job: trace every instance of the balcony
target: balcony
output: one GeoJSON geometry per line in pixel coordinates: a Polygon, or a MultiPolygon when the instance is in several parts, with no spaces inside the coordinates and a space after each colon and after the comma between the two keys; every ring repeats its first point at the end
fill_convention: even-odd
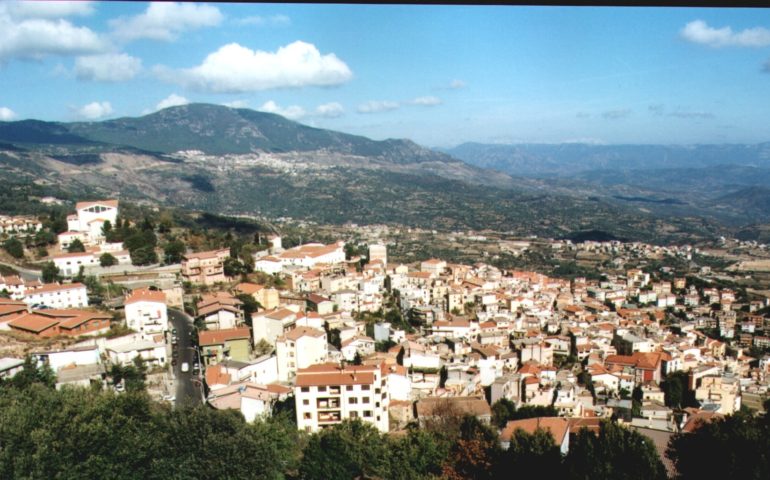
{"type": "Polygon", "coordinates": [[[318,413],[318,424],[341,422],[341,412],[328,412],[326,413],[318,413]]]}
{"type": "Polygon", "coordinates": [[[333,398],[323,398],[317,400],[317,409],[321,410],[322,409],[340,409],[340,403],[339,399],[333,398]]]}

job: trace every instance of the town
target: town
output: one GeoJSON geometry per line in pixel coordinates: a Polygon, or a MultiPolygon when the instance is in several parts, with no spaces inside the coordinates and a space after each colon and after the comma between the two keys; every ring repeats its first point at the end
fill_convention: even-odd
{"type": "MultiPolygon", "coordinates": [[[[229,248],[179,252],[179,261],[141,267],[132,264],[132,254],[110,233],[120,226],[127,228],[117,200],[79,201],[39,275],[28,267],[0,277],[0,378],[10,378],[23,369],[26,357],[56,373],[56,386],[95,386],[120,393],[131,387],[129,371],[145,372],[148,390],[157,400],[179,405],[204,403],[215,409],[237,409],[249,423],[272,414],[276,404],[292,404],[298,430],[314,432],[357,418],[384,433],[401,431],[411,424],[422,425],[449,408],[497,426],[503,449],[517,428],[531,433],[544,424],[563,453],[569,452],[569,437],[585,427],[597,429],[602,419],[612,419],[652,438],[666,467],[665,448],[672,434],[691,431],[697,423],[747,410],[762,413],[770,384],[770,299],[709,279],[711,268],[699,267],[700,275],[679,276],[666,266],[652,272],[611,261],[630,251],[660,253],[687,261],[703,252],[691,246],[658,247],[635,243],[547,241],[550,249],[607,253],[614,273],[596,271],[593,277],[558,278],[533,271],[499,268],[487,263],[460,264],[434,258],[405,263],[391,261],[387,238],[358,245],[339,240],[329,243],[304,243],[285,249],[280,233],[271,233],[241,262],[229,248]],[[498,405],[536,409],[544,415],[519,420],[507,419],[498,405]],[[96,284],[101,292],[97,302],[91,302],[96,284]]],[[[6,251],[12,238],[36,235],[44,227],[36,218],[2,217],[6,251]]],[[[527,250],[531,241],[507,242],[509,249],[527,250]]]]}

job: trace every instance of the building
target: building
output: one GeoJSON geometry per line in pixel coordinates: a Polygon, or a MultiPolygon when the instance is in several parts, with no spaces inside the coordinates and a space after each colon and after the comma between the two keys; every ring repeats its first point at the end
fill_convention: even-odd
{"type": "Polygon", "coordinates": [[[101,263],[101,256],[107,252],[116,259],[118,265],[131,265],[130,253],[128,251],[120,250],[118,251],[97,251],[65,253],[53,257],[52,260],[63,276],[70,277],[77,275],[81,267],[87,268],[100,267],[101,263]]]}
{"type": "Polygon", "coordinates": [[[251,295],[261,306],[265,310],[272,310],[280,305],[279,291],[274,288],[269,288],[262,285],[250,283],[240,283],[235,288],[236,291],[243,294],[251,295]]]}
{"type": "Polygon", "coordinates": [[[239,410],[247,422],[252,423],[258,418],[269,417],[272,413],[272,406],[276,401],[285,399],[291,391],[288,387],[284,387],[280,385],[261,385],[249,382],[231,385],[212,391],[207,399],[207,403],[212,407],[218,410],[227,409],[239,410]]]}
{"type": "Polygon", "coordinates": [[[539,429],[545,430],[552,435],[555,444],[560,450],[561,454],[566,455],[569,450],[569,420],[561,417],[537,417],[520,420],[513,420],[508,422],[500,434],[500,441],[502,448],[507,450],[509,448],[511,439],[515,431],[520,429],[529,434],[533,434],[539,429]]]}
{"type": "Polygon", "coordinates": [[[252,315],[253,338],[255,346],[260,340],[264,340],[274,346],[277,338],[296,326],[297,314],[295,311],[286,308],[282,308],[266,312],[262,312],[252,315]]]}
{"type": "Polygon", "coordinates": [[[32,306],[39,305],[54,309],[81,308],[88,306],[87,290],[84,284],[78,283],[65,284],[53,283],[51,284],[46,284],[34,289],[27,290],[23,299],[25,303],[32,306]]]}
{"type": "Polygon", "coordinates": [[[326,427],[340,423],[344,420],[358,418],[373,425],[381,432],[387,432],[389,427],[388,405],[389,401],[387,383],[380,366],[348,366],[343,368],[333,363],[325,363],[298,370],[294,389],[298,429],[310,432],[314,432],[326,427]]]}
{"type": "Polygon", "coordinates": [[[227,292],[218,292],[214,294],[204,295],[196,305],[198,316],[203,322],[209,330],[231,329],[240,326],[243,322],[243,313],[240,308],[244,303],[227,292]]]}
{"type": "Polygon", "coordinates": [[[381,261],[383,265],[387,265],[387,249],[385,245],[377,244],[369,245],[368,252],[369,250],[369,262],[372,263],[376,261],[381,261]]]}
{"type": "Polygon", "coordinates": [[[225,359],[229,359],[247,362],[249,359],[251,351],[251,334],[248,327],[219,330],[205,331],[199,332],[199,343],[201,354],[206,365],[214,365],[225,359]]]}
{"type": "Polygon", "coordinates": [[[68,248],[70,242],[77,238],[86,245],[97,245],[103,243],[104,239],[103,227],[106,222],[110,222],[111,225],[115,226],[118,213],[118,200],[102,200],[86,202],[78,202],[76,205],[76,213],[67,217],[68,231],[59,235],[59,242],[62,249],[68,248]]]}
{"type": "Polygon", "coordinates": [[[127,327],[142,334],[143,338],[147,339],[151,336],[163,333],[168,330],[168,318],[166,300],[166,296],[163,292],[146,289],[136,289],[129,294],[125,300],[125,314],[127,327]]]}
{"type": "Polygon", "coordinates": [[[296,327],[276,339],[276,352],[279,381],[286,382],[294,378],[298,369],[308,368],[312,365],[326,362],[328,353],[326,332],[308,327],[296,327]]]}
{"type": "Polygon", "coordinates": [[[183,280],[188,282],[205,285],[213,285],[213,284],[226,281],[226,277],[224,273],[224,261],[230,257],[230,249],[221,249],[216,250],[187,254],[183,257],[182,264],[182,274],[183,280]]]}
{"type": "Polygon", "coordinates": [[[85,335],[94,335],[106,332],[110,327],[111,315],[101,312],[74,310],[59,310],[50,309],[46,310],[36,310],[29,313],[23,313],[8,322],[8,327],[13,330],[43,338],[61,335],[73,337],[85,335]]]}
{"type": "Polygon", "coordinates": [[[5,379],[13,377],[17,373],[23,370],[24,360],[18,358],[4,357],[0,359],[0,379],[5,379]]]}

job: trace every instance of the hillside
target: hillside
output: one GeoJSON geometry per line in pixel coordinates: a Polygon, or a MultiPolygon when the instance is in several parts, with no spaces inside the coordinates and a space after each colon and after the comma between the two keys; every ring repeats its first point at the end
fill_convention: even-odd
{"type": "Polygon", "coordinates": [[[57,187],[69,191],[154,201],[218,213],[286,217],[328,223],[391,223],[446,230],[491,229],[525,235],[568,237],[588,230],[620,238],[654,241],[689,241],[718,234],[720,226],[688,215],[651,214],[649,210],[590,193],[590,189],[573,188],[566,184],[555,187],[533,178],[515,177],[471,165],[405,140],[374,141],[363,137],[308,127],[273,114],[199,104],[169,108],[146,116],[97,122],[57,123],[34,121],[0,123],[0,178],[57,187]]]}

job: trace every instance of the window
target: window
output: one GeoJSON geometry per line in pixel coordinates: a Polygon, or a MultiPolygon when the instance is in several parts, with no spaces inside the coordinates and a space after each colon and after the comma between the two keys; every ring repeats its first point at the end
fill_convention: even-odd
{"type": "Polygon", "coordinates": [[[366,404],[370,403],[370,397],[362,397],[362,403],[366,404]]]}
{"type": "Polygon", "coordinates": [[[301,392],[309,392],[309,387],[301,387],[301,392]]]}
{"type": "Polygon", "coordinates": [[[327,388],[324,386],[320,387],[318,387],[318,391],[321,392],[326,392],[327,388]]]}
{"type": "Polygon", "coordinates": [[[371,410],[366,410],[364,411],[363,412],[363,416],[367,418],[372,417],[373,414],[371,410]]]}
{"type": "Polygon", "coordinates": [[[311,413],[307,412],[303,414],[303,418],[308,420],[311,419],[311,413]]]}
{"type": "Polygon", "coordinates": [[[362,388],[362,390],[367,391],[369,391],[371,387],[369,386],[371,385],[363,385],[362,388]]]}
{"type": "Polygon", "coordinates": [[[380,388],[376,388],[375,391],[376,394],[378,394],[382,391],[381,390],[380,388]]]}
{"type": "Polygon", "coordinates": [[[303,405],[309,405],[309,401],[308,399],[304,399],[303,401],[303,405]]]}
{"type": "Polygon", "coordinates": [[[352,385],[348,385],[347,387],[346,385],[346,391],[351,391],[353,390],[353,386],[352,385]]]}
{"type": "Polygon", "coordinates": [[[349,413],[349,418],[358,418],[358,412],[353,411],[349,413]]]}
{"type": "Polygon", "coordinates": [[[350,404],[357,404],[358,402],[356,397],[349,397],[348,402],[350,404]]]}

